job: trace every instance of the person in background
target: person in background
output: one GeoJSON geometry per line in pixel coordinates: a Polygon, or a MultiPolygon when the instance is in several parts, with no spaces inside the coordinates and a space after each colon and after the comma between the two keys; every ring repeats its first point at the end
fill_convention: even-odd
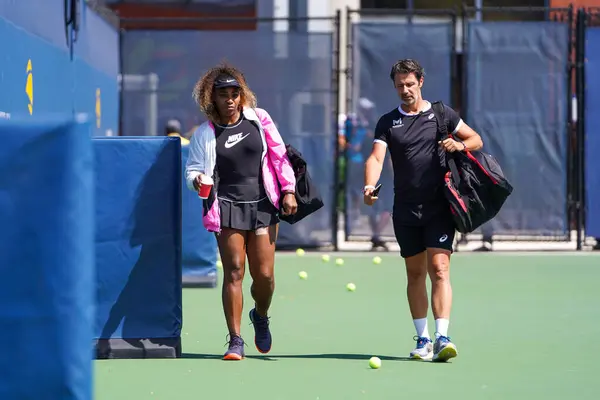
{"type": "MultiPolygon", "coordinates": [[[[360,209],[363,198],[363,194],[358,182],[362,182],[365,161],[369,157],[373,140],[373,128],[376,122],[375,117],[375,104],[367,98],[363,97],[358,100],[357,113],[348,115],[344,122],[345,146],[348,166],[347,173],[349,206],[346,210],[349,214],[347,220],[349,224],[356,224],[362,215],[360,209]]],[[[382,196],[382,200],[367,211],[369,224],[371,231],[372,250],[382,249],[387,251],[388,247],[381,237],[381,233],[391,219],[391,201],[387,201],[390,196],[386,197],[382,196]]],[[[390,182],[384,190],[388,190],[392,181],[392,166],[388,156],[387,161],[382,173],[382,181],[390,182]]]]}
{"type": "Polygon", "coordinates": [[[493,241],[493,230],[490,224],[489,223],[482,226],[482,243],[481,247],[475,249],[474,251],[481,252],[483,252],[492,251],[493,241]]]}
{"type": "Polygon", "coordinates": [[[190,141],[181,134],[182,130],[181,123],[175,119],[171,119],[166,123],[165,130],[165,135],[171,137],[179,137],[181,140],[181,146],[185,146],[189,145],[190,141]]]}
{"type": "Polygon", "coordinates": [[[255,305],[248,314],[255,331],[255,346],[260,353],[268,353],[273,342],[269,326],[269,311],[275,287],[274,274],[275,250],[278,231],[280,207],[283,215],[294,215],[298,209],[295,195],[296,178],[287,154],[285,144],[267,111],[257,107],[255,94],[249,88],[243,75],[238,69],[228,65],[220,65],[209,70],[196,84],[193,95],[196,102],[208,119],[194,133],[191,140],[190,153],[186,168],[186,181],[189,189],[201,192],[203,179],[210,176],[214,183],[207,199],[203,201],[204,213],[203,224],[208,231],[215,232],[223,266],[222,302],[229,335],[229,347],[223,358],[227,360],[240,360],[245,357],[244,342],[241,336],[241,323],[243,303],[243,282],[247,257],[252,283],[250,290],[255,305]]]}

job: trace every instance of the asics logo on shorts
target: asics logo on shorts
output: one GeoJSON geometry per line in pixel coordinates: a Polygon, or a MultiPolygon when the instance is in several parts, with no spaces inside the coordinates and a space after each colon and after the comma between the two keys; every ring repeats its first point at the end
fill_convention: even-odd
{"type": "Polygon", "coordinates": [[[448,236],[449,235],[445,234],[441,237],[440,236],[439,242],[441,243],[445,242],[448,238],[448,236]]]}
{"type": "Polygon", "coordinates": [[[244,139],[249,135],[249,133],[245,134],[241,133],[229,136],[225,144],[224,145],[225,148],[230,148],[234,146],[240,142],[244,139]]]}

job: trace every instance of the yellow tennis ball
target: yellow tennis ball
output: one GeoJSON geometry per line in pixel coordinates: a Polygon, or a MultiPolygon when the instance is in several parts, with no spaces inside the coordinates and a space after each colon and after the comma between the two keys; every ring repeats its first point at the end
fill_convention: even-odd
{"type": "Polygon", "coordinates": [[[299,274],[298,274],[301,279],[306,280],[308,276],[307,272],[305,271],[300,271],[299,274]]]}
{"type": "Polygon", "coordinates": [[[322,258],[321,256],[323,262],[329,262],[330,260],[330,256],[326,254],[324,254],[323,256],[322,254],[322,258]]]}
{"type": "Polygon", "coordinates": [[[305,253],[305,251],[303,249],[299,248],[296,250],[296,254],[299,256],[303,256],[305,253]]]}
{"type": "Polygon", "coordinates": [[[340,266],[344,264],[344,260],[341,258],[337,258],[335,262],[336,262],[336,265],[340,265],[340,266]]]}
{"type": "Polygon", "coordinates": [[[353,292],[356,290],[356,285],[353,283],[348,283],[346,286],[347,290],[353,292]]]}
{"type": "Polygon", "coordinates": [[[377,256],[376,255],[373,259],[373,263],[376,264],[381,264],[382,260],[381,257],[377,256]]]}
{"type": "Polygon", "coordinates": [[[377,357],[371,357],[369,361],[369,364],[370,368],[374,369],[378,369],[380,368],[382,363],[380,359],[377,357]]]}

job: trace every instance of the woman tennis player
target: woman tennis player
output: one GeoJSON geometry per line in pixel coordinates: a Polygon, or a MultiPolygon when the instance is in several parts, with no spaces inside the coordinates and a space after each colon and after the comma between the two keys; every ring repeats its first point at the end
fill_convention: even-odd
{"type": "Polygon", "coordinates": [[[197,83],[194,89],[193,97],[209,120],[196,129],[191,139],[189,157],[186,167],[186,180],[189,188],[200,193],[209,191],[207,187],[212,183],[209,194],[203,202],[204,210],[203,224],[208,231],[215,232],[223,266],[222,300],[227,327],[229,331],[229,346],[224,356],[224,360],[241,360],[245,356],[244,345],[240,332],[243,303],[242,283],[245,273],[245,261],[247,256],[252,283],[251,292],[256,306],[248,313],[254,327],[256,348],[263,354],[270,352],[272,342],[268,313],[274,290],[274,260],[280,208],[283,215],[295,214],[297,207],[295,196],[295,176],[286,153],[286,147],[276,127],[267,111],[256,107],[256,96],[249,88],[242,73],[232,66],[220,65],[209,70],[197,83]]]}

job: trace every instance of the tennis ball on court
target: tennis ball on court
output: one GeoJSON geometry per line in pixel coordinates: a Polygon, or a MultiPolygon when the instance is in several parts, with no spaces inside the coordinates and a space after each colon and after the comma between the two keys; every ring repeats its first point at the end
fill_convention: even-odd
{"type": "Polygon", "coordinates": [[[381,360],[377,357],[371,357],[369,361],[369,364],[370,368],[375,369],[379,369],[381,366],[381,360]]]}
{"type": "Polygon", "coordinates": [[[337,266],[338,265],[342,265],[344,264],[344,260],[341,258],[337,258],[335,262],[337,266]]]}
{"type": "Polygon", "coordinates": [[[330,260],[330,256],[326,254],[324,254],[323,256],[322,254],[322,258],[321,256],[323,262],[329,262],[330,260]]]}
{"type": "Polygon", "coordinates": [[[356,289],[356,285],[353,283],[348,283],[346,286],[347,290],[351,292],[354,292],[356,289]]]}
{"type": "Polygon", "coordinates": [[[217,268],[222,268],[223,266],[222,262],[221,260],[217,260],[216,264],[217,268]]]}
{"type": "Polygon", "coordinates": [[[373,259],[373,263],[376,264],[381,264],[382,260],[381,257],[377,256],[376,255],[373,259]]]}
{"type": "Polygon", "coordinates": [[[299,248],[296,250],[296,254],[299,256],[303,256],[305,253],[305,251],[303,249],[299,248]]]}
{"type": "Polygon", "coordinates": [[[307,272],[305,271],[300,271],[299,274],[298,274],[301,279],[306,280],[308,276],[307,272]]]}

